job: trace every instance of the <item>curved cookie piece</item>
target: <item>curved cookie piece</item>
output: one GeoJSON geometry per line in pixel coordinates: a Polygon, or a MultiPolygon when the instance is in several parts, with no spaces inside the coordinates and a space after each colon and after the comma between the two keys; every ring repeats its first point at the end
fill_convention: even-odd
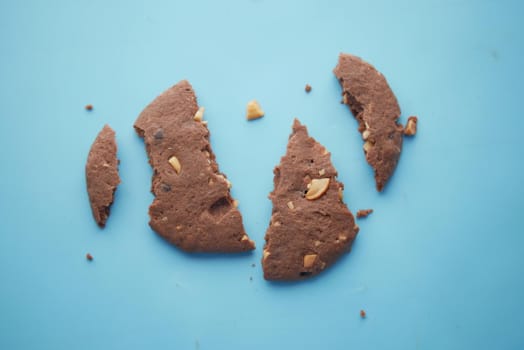
{"type": "Polygon", "coordinates": [[[400,115],[400,108],[395,97],[384,76],[371,65],[358,57],[343,53],[339,55],[339,60],[334,72],[340,83],[343,90],[343,102],[348,105],[359,124],[359,129],[365,142],[364,149],[367,161],[374,169],[377,190],[382,191],[386,183],[393,173],[397,165],[401,153],[403,128],[397,121],[400,115]]]}
{"type": "Polygon", "coordinates": [[[304,279],[318,274],[331,265],[344,253],[349,251],[358,231],[352,214],[342,200],[343,184],[336,180],[337,172],[330,160],[330,154],[324,147],[309,136],[306,128],[295,119],[289,140],[286,155],[282,157],[280,164],[274,168],[274,189],[269,196],[273,205],[271,221],[265,237],[266,243],[264,249],[262,263],[265,280],[283,280],[287,281],[304,279]]]}
{"type": "Polygon", "coordinates": [[[196,116],[198,109],[196,96],[189,82],[184,80],[164,92],[142,111],[134,125],[136,131],[144,140],[151,165],[154,171],[151,190],[155,198],[149,209],[150,227],[166,240],[188,252],[239,252],[253,250],[255,246],[245,233],[240,212],[230,194],[230,183],[223,174],[219,172],[217,163],[209,142],[209,133],[206,123],[201,121],[201,112],[196,116]]]}
{"type": "Polygon", "coordinates": [[[110,208],[114,199],[114,193],[120,181],[118,170],[117,147],[115,139],[115,132],[110,126],[105,125],[96,138],[91,147],[88,157],[85,170],[86,174],[87,189],[94,218],[97,223],[100,227],[104,227],[107,220],[110,214],[110,208]]]}

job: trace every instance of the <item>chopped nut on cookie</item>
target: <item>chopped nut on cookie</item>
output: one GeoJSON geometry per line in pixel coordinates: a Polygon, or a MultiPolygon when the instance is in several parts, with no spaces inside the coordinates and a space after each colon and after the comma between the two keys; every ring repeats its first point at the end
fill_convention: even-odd
{"type": "Polygon", "coordinates": [[[327,190],[329,186],[330,180],[329,178],[322,178],[320,179],[312,179],[311,183],[308,186],[308,190],[305,196],[307,199],[312,200],[320,198],[327,190]]]}
{"type": "Polygon", "coordinates": [[[203,119],[204,114],[205,110],[205,107],[200,107],[195,114],[193,119],[196,121],[200,121],[200,123],[203,119]]]}
{"type": "Polygon", "coordinates": [[[171,157],[170,157],[168,161],[176,172],[178,174],[180,173],[181,169],[181,165],[177,157],[173,156],[171,157]]]}

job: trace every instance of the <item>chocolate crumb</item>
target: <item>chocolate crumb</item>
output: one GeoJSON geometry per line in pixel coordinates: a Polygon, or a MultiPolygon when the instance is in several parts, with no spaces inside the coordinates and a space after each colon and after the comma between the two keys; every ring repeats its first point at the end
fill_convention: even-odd
{"type": "Polygon", "coordinates": [[[252,263],[251,266],[252,267],[254,268],[256,266],[255,263],[252,263]]]}
{"type": "Polygon", "coordinates": [[[366,318],[366,314],[365,310],[360,310],[360,316],[362,319],[366,318]]]}
{"type": "Polygon", "coordinates": [[[253,281],[253,277],[251,275],[250,277],[250,281],[253,281]]]}
{"type": "Polygon", "coordinates": [[[89,104],[85,106],[85,108],[88,112],[89,111],[93,110],[93,105],[89,104]]]}
{"type": "Polygon", "coordinates": [[[308,84],[306,84],[305,86],[305,90],[308,94],[312,89],[312,87],[308,84]]]}
{"type": "Polygon", "coordinates": [[[88,261],[92,261],[93,260],[93,256],[89,253],[86,254],[86,258],[88,261]]]}
{"type": "Polygon", "coordinates": [[[358,219],[359,218],[364,218],[371,214],[373,211],[373,209],[360,209],[362,210],[358,210],[356,215],[358,219]]]}

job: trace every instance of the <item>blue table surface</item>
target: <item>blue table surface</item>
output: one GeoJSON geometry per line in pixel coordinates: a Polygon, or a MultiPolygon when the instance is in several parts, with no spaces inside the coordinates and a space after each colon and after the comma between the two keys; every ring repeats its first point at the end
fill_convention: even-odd
{"type": "Polygon", "coordinates": [[[520,216],[524,208],[522,137],[524,118],[521,111],[524,51],[523,2],[513,1],[277,1],[273,0],[229,1],[1,1],[0,6],[0,165],[0,349],[478,349],[524,349],[524,231],[520,216]],[[213,147],[221,169],[233,183],[232,195],[239,201],[247,232],[257,243],[257,251],[239,256],[186,254],[162,240],[148,227],[151,173],[143,143],[131,128],[136,117],[159,93],[182,79],[189,79],[206,111],[213,147]],[[330,150],[350,209],[373,208],[374,214],[358,222],[361,230],[351,252],[318,278],[288,285],[263,280],[260,262],[272,205],[266,197],[273,187],[273,169],[284,153],[294,116],[308,126],[310,134],[330,150]],[[375,192],[372,170],[365,161],[356,121],[340,100],[340,87],[332,72],[340,52],[353,53],[372,63],[386,76],[401,105],[403,124],[410,115],[420,116],[418,136],[406,140],[399,165],[384,194],[375,192]],[[106,122],[116,130],[122,182],[106,229],[100,231],[92,218],[85,189],[84,164],[93,139],[106,122]],[[247,101],[257,99],[267,114],[262,120],[247,122],[244,116],[247,101]],[[314,88],[310,94],[303,92],[306,82],[314,88]],[[91,113],[84,109],[86,103],[95,105],[91,113]],[[93,262],[86,262],[87,251],[95,257],[93,262]],[[360,309],[367,311],[367,319],[360,319],[360,309]]]}

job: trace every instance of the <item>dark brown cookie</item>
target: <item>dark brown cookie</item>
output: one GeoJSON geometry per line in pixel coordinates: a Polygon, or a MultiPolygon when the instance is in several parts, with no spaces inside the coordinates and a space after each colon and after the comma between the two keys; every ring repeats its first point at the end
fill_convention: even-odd
{"type": "Polygon", "coordinates": [[[400,115],[400,108],[395,97],[384,76],[371,65],[358,57],[341,53],[334,73],[343,88],[343,101],[348,105],[359,124],[359,129],[365,142],[364,149],[367,161],[374,168],[377,191],[382,191],[386,183],[393,173],[398,163],[402,147],[403,127],[397,122],[400,115]]]}
{"type": "Polygon", "coordinates": [[[318,274],[331,265],[344,253],[349,251],[358,229],[353,216],[342,200],[343,184],[336,180],[337,172],[330,161],[330,154],[324,147],[309,136],[306,128],[295,119],[285,155],[274,169],[274,189],[270,196],[273,206],[271,221],[265,237],[266,241],[262,261],[265,280],[295,280],[307,278],[318,274]]]}
{"type": "Polygon", "coordinates": [[[138,117],[134,126],[138,135],[144,139],[150,163],[154,171],[151,190],[155,198],[149,209],[151,228],[164,238],[187,252],[239,252],[253,250],[255,246],[245,233],[240,212],[230,194],[230,183],[219,170],[209,142],[209,133],[206,123],[202,121],[202,110],[199,111],[195,94],[188,81],[181,81],[157,97],[138,117]]]}
{"type": "Polygon", "coordinates": [[[86,165],[86,176],[87,188],[93,215],[97,223],[100,227],[104,227],[110,212],[110,208],[114,199],[114,193],[120,181],[118,170],[117,147],[115,139],[115,132],[106,124],[96,138],[90,149],[86,165]]]}

